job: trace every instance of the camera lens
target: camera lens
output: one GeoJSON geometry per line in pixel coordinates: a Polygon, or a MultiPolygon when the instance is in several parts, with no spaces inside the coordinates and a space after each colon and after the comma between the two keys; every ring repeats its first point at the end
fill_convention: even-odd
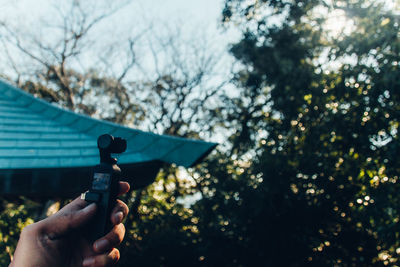
{"type": "Polygon", "coordinates": [[[113,142],[113,138],[114,139],[111,135],[107,134],[106,134],[99,136],[97,141],[98,147],[98,148],[103,149],[109,149],[113,142]]]}

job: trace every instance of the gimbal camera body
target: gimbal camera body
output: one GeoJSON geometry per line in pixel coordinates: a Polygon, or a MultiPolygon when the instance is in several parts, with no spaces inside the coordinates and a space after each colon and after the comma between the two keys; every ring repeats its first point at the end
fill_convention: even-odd
{"type": "Polygon", "coordinates": [[[119,183],[121,176],[121,170],[117,164],[117,160],[111,157],[111,154],[122,153],[126,150],[127,145],[126,140],[118,137],[114,137],[108,134],[105,134],[98,137],[97,143],[100,154],[100,163],[93,168],[92,182],[89,190],[81,195],[81,198],[89,202],[95,202],[97,205],[97,211],[95,216],[87,226],[85,233],[89,239],[93,241],[98,239],[110,231],[112,227],[110,216],[112,209],[115,205],[117,196],[119,191],[119,183]]]}

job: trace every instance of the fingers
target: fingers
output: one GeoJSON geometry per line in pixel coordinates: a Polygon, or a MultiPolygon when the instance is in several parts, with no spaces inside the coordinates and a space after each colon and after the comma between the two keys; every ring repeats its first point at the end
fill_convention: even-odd
{"type": "Polygon", "coordinates": [[[123,224],[119,224],[114,226],[112,230],[105,236],[99,239],[93,244],[93,248],[96,253],[103,253],[109,251],[113,248],[121,243],[124,237],[125,233],[125,228],[123,224]]]}
{"type": "MultiPolygon", "coordinates": [[[[78,197],[75,199],[67,205],[62,208],[59,212],[74,211],[80,210],[85,208],[90,203],[80,198],[82,197],[78,197]]],[[[120,185],[118,196],[122,195],[126,193],[130,190],[130,186],[129,183],[125,182],[119,182],[119,187],[120,185]]]]}
{"type": "Polygon", "coordinates": [[[88,202],[87,202],[80,197],[80,196],[76,198],[68,204],[62,208],[59,212],[72,211],[80,210],[86,208],[84,207],[88,206],[88,202]]]}
{"type": "Polygon", "coordinates": [[[130,190],[130,186],[129,183],[125,182],[119,182],[120,188],[118,195],[118,196],[122,195],[126,193],[130,190]]]}
{"type": "MultiPolygon", "coordinates": [[[[50,238],[56,238],[60,236],[64,235],[68,233],[72,230],[78,229],[84,225],[95,215],[96,209],[96,203],[89,204],[84,200],[79,197],[64,207],[58,212],[54,215],[42,221],[41,224],[42,228],[46,233],[51,235],[50,238]]],[[[128,212],[128,208],[126,204],[119,200],[117,200],[117,203],[113,210],[111,214],[111,220],[115,226],[121,223],[123,219],[127,216],[128,212]]],[[[129,184],[126,182],[119,182],[120,188],[118,196],[124,194],[128,192],[130,188],[129,184]]],[[[122,233],[125,234],[125,228],[122,233]]],[[[112,233],[113,231],[109,232],[112,233]]]]}
{"type": "Polygon", "coordinates": [[[110,218],[113,224],[116,225],[122,222],[128,214],[129,210],[128,206],[123,202],[121,200],[117,200],[116,203],[116,204],[111,213],[111,218],[110,218]]]}
{"type": "Polygon", "coordinates": [[[72,230],[78,229],[83,225],[87,223],[95,215],[96,209],[96,205],[97,204],[93,203],[81,209],[77,210],[72,209],[68,209],[60,210],[59,212],[43,221],[42,222],[44,230],[49,236],[51,239],[55,239],[66,234],[72,230]]]}
{"type": "Polygon", "coordinates": [[[100,267],[111,266],[117,263],[120,257],[120,254],[118,250],[114,248],[108,253],[90,257],[91,258],[87,258],[82,262],[83,267],[100,267]]]}

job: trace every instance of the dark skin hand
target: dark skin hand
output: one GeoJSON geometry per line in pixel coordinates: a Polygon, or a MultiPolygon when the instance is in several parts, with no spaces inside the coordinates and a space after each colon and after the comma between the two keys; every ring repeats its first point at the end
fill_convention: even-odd
{"type": "MultiPolygon", "coordinates": [[[[12,261],[10,267],[33,267],[61,266],[76,267],[80,266],[89,267],[97,267],[112,266],[118,261],[120,256],[119,251],[115,247],[122,242],[125,232],[125,226],[121,223],[128,213],[128,208],[126,204],[118,200],[111,214],[111,220],[114,226],[112,230],[104,236],[93,243],[86,239],[83,234],[83,226],[95,215],[96,209],[96,204],[89,204],[84,200],[77,198],[53,215],[43,220],[25,227],[22,232],[12,261]]],[[[125,182],[120,182],[120,190],[119,195],[126,194],[129,190],[129,184],[125,182]]]]}

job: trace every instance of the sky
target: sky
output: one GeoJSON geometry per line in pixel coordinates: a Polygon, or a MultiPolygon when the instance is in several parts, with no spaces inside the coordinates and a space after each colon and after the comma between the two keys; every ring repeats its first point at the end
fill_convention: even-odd
{"type": "MultiPolygon", "coordinates": [[[[239,33],[232,30],[224,30],[221,26],[221,12],[224,4],[224,0],[133,0],[123,8],[92,31],[97,34],[93,46],[106,46],[108,42],[127,39],[132,35],[143,34],[142,40],[154,38],[154,33],[161,35],[165,35],[168,30],[179,27],[179,37],[182,38],[182,43],[188,40],[204,39],[211,50],[217,48],[225,54],[222,56],[228,58],[224,61],[228,67],[231,63],[227,50],[227,46],[239,39],[239,33]],[[151,28],[151,30],[145,30],[151,28]]],[[[41,31],[41,27],[36,25],[43,25],[42,21],[45,20],[52,24],[57,17],[54,6],[59,3],[66,3],[71,1],[47,0],[15,0],[11,1],[7,0],[0,0],[0,22],[5,21],[7,25],[12,25],[19,30],[28,34],[41,31]]],[[[149,57],[149,50],[146,44],[142,44],[143,48],[138,54],[145,58],[144,62],[150,64],[149,57]]],[[[49,35],[47,30],[43,30],[43,33],[39,33],[40,38],[45,39],[49,39],[49,35]]],[[[85,62],[89,62],[94,59],[97,55],[89,55],[85,62]]],[[[4,72],[8,69],[0,65],[0,72],[4,72]]],[[[110,43],[110,46],[115,44],[110,43]]]]}
{"type": "MultiPolygon", "coordinates": [[[[195,20],[199,19],[204,20],[216,20],[220,15],[223,4],[223,0],[189,0],[191,1],[183,0],[133,0],[128,8],[132,12],[137,13],[146,10],[153,15],[163,18],[168,18],[176,16],[185,17],[195,20]]],[[[51,0],[38,0],[34,1],[28,0],[16,0],[12,1],[6,0],[0,0],[0,7],[2,10],[2,16],[11,17],[23,20],[28,19],[29,21],[29,17],[35,18],[39,15],[48,12],[49,8],[55,2],[51,0]],[[28,15],[28,17],[15,17],[15,15],[28,15]]]]}
{"type": "MultiPolygon", "coordinates": [[[[116,14],[118,27],[122,24],[129,25],[133,22],[146,24],[151,22],[155,25],[159,25],[171,22],[180,22],[184,29],[191,30],[192,27],[198,27],[198,29],[202,29],[206,28],[216,34],[222,34],[220,27],[221,11],[223,7],[224,0],[132,0],[130,4],[116,14]]],[[[37,0],[33,1],[29,0],[0,0],[0,21],[4,20],[16,24],[29,26],[44,17],[51,17],[54,12],[53,7],[57,0],[37,0]]],[[[224,34],[225,38],[231,40],[233,34],[224,34]]]]}

